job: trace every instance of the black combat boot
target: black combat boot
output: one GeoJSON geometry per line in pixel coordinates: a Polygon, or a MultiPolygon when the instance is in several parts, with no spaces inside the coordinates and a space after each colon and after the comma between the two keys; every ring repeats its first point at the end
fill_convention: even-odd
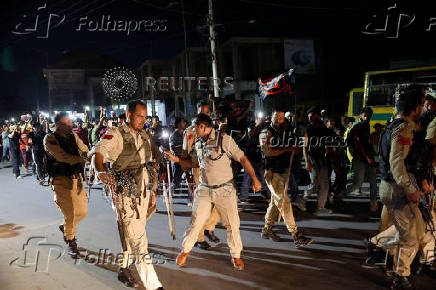
{"type": "Polygon", "coordinates": [[[71,239],[73,240],[67,240],[66,242],[68,246],[68,254],[72,257],[74,258],[80,254],[78,250],[77,244],[76,242],[76,238],[71,239]]]}
{"type": "Polygon", "coordinates": [[[375,244],[371,242],[371,237],[369,236],[364,239],[364,242],[367,253],[367,257],[362,265],[364,267],[373,268],[371,267],[376,267],[377,264],[383,264],[383,262],[385,262],[386,257],[386,253],[383,248],[379,247],[375,244]]]}
{"type": "Polygon", "coordinates": [[[134,288],[139,287],[139,285],[136,281],[132,274],[128,268],[120,268],[118,272],[118,280],[123,283],[126,287],[129,287],[134,288]]]}
{"type": "Polygon", "coordinates": [[[270,239],[276,242],[278,242],[280,241],[280,237],[276,235],[272,230],[273,229],[264,227],[262,230],[261,235],[262,238],[265,239],[270,239]]]}
{"type": "Polygon", "coordinates": [[[220,241],[221,240],[217,237],[215,235],[213,231],[206,230],[205,229],[204,234],[209,240],[210,241],[215,243],[219,243],[220,241]]]}
{"type": "Polygon", "coordinates": [[[391,290],[413,290],[414,288],[411,282],[410,281],[410,277],[408,276],[400,276],[395,274],[391,287],[391,290]]]}
{"type": "Polygon", "coordinates": [[[210,244],[205,241],[201,242],[197,242],[193,245],[196,247],[206,250],[210,248],[210,244]]]}
{"type": "Polygon", "coordinates": [[[311,244],[313,241],[312,239],[304,236],[303,235],[300,231],[298,231],[292,234],[295,246],[297,248],[303,247],[311,244]]]}

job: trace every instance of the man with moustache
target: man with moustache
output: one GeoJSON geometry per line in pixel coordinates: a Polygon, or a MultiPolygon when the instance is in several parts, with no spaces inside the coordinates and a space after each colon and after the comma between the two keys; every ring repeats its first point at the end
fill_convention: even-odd
{"type": "Polygon", "coordinates": [[[117,278],[128,287],[137,287],[138,285],[129,269],[129,264],[134,263],[144,287],[149,290],[163,289],[155,271],[148,250],[148,241],[146,231],[146,225],[150,211],[154,206],[156,201],[157,181],[157,168],[162,162],[159,150],[149,134],[144,129],[147,114],[146,103],[140,100],[128,102],[126,116],[128,120],[120,126],[109,129],[92,151],[94,167],[97,173],[97,178],[110,189],[114,208],[116,208],[118,228],[123,249],[123,260],[117,278]],[[110,163],[110,169],[106,167],[105,163],[110,163]]]}
{"type": "MultiPolygon", "coordinates": [[[[220,221],[220,217],[218,212],[215,207],[213,207],[210,216],[208,220],[205,224],[203,230],[200,232],[195,246],[202,249],[206,249],[210,248],[210,244],[205,240],[205,236],[207,236],[210,242],[219,243],[220,239],[214,235],[214,231],[216,224],[220,221]]],[[[197,135],[194,129],[195,127],[193,124],[184,131],[182,150],[182,158],[188,158],[193,150],[197,135]]],[[[198,114],[202,113],[210,117],[211,115],[211,108],[208,102],[203,101],[197,104],[197,112],[198,114]]],[[[200,168],[192,168],[193,181],[195,189],[199,185],[200,168]]],[[[190,203],[192,206],[192,199],[190,203]]]]}
{"type": "MultiPolygon", "coordinates": [[[[395,229],[389,228],[384,232],[392,231],[392,235],[398,232],[398,244],[389,251],[393,257],[394,278],[390,289],[414,289],[411,280],[411,265],[415,257],[419,252],[419,258],[422,268],[431,270],[434,259],[434,237],[432,231],[427,228],[422,215],[418,207],[420,200],[428,193],[434,190],[433,184],[427,180],[425,176],[417,173],[413,160],[423,157],[425,161],[432,163],[431,156],[425,156],[424,148],[414,148],[414,144],[422,144],[422,135],[419,120],[422,110],[424,96],[420,86],[412,85],[399,91],[395,106],[398,115],[385,131],[391,134],[383,136],[380,145],[380,170],[381,174],[380,193],[380,198],[391,218],[395,229]]],[[[374,245],[378,244],[377,237],[371,240],[374,245]]],[[[424,167],[422,162],[418,167],[424,167]]]]}
{"type": "Polygon", "coordinates": [[[183,243],[183,249],[177,258],[177,265],[181,267],[185,265],[187,258],[195,243],[198,237],[199,232],[203,229],[204,225],[211,213],[212,205],[217,210],[227,231],[227,241],[230,251],[232,257],[231,261],[235,270],[244,270],[244,263],[240,256],[242,249],[242,243],[239,229],[240,225],[237,203],[236,189],[233,183],[233,173],[231,165],[231,160],[239,162],[252,179],[253,183],[252,187],[255,192],[261,189],[261,183],[257,178],[253,169],[248,159],[237,145],[232,137],[226,134],[214,129],[212,119],[205,114],[198,114],[194,120],[195,131],[198,137],[195,143],[195,148],[192,154],[192,158],[186,159],[181,158],[174,155],[169,152],[165,152],[169,159],[188,168],[199,167],[200,171],[199,185],[196,190],[196,195],[194,201],[191,223],[185,233],[183,243]]]}
{"type": "Polygon", "coordinates": [[[422,113],[420,117],[420,122],[422,130],[426,130],[428,126],[432,121],[436,115],[436,100],[433,96],[429,95],[426,95],[422,113]]]}

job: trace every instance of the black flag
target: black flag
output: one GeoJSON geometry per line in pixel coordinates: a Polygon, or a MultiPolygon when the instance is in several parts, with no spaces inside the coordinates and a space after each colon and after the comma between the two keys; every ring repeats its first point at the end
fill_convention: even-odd
{"type": "Polygon", "coordinates": [[[286,96],[290,96],[292,93],[292,85],[291,87],[292,80],[292,76],[295,70],[295,66],[288,71],[279,75],[271,80],[262,80],[260,77],[258,81],[259,85],[259,93],[262,100],[264,100],[269,97],[273,96],[277,96],[281,97],[286,96]]]}

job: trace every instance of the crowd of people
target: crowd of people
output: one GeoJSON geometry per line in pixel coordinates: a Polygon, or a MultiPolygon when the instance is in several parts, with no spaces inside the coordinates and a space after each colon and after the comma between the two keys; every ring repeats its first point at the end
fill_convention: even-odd
{"type": "MultiPolygon", "coordinates": [[[[42,185],[47,184],[46,163],[46,156],[43,144],[43,140],[46,135],[55,131],[55,121],[41,114],[37,115],[33,111],[31,114],[23,115],[20,122],[6,120],[0,123],[0,152],[2,153],[0,162],[4,164],[9,163],[12,165],[12,170],[16,179],[20,179],[27,175],[34,175],[38,183],[42,185]]],[[[83,120],[79,118],[72,118],[73,124],[73,130],[88,148],[91,148],[98,143],[107,130],[122,125],[126,119],[125,113],[122,113],[117,116],[113,112],[109,118],[105,109],[100,107],[100,118],[89,120],[87,111],[83,120]]],[[[169,144],[167,139],[162,132],[164,129],[161,122],[157,116],[148,116],[146,122],[145,127],[150,134],[154,137],[156,144],[169,144]]]]}
{"type": "MultiPolygon", "coordinates": [[[[301,153],[295,155],[289,183],[289,193],[293,203],[301,210],[306,211],[306,199],[314,190],[320,197],[319,212],[332,212],[324,207],[331,207],[334,201],[336,206],[343,206],[342,197],[345,188],[346,178],[352,157],[349,153],[350,159],[345,158],[343,147],[327,149],[325,145],[316,149],[308,147],[309,151],[301,153]],[[299,194],[298,185],[309,185],[304,195],[299,194]],[[302,168],[301,156],[304,155],[306,168],[302,168]]],[[[4,123],[1,129],[2,162],[10,162],[13,168],[13,173],[17,179],[23,178],[22,172],[35,175],[37,180],[41,184],[45,184],[45,156],[43,144],[45,134],[55,131],[55,123],[41,114],[37,117],[31,118],[24,121],[4,123]]],[[[216,124],[220,124],[221,128],[235,139],[238,145],[248,157],[262,183],[261,195],[269,199],[270,193],[264,178],[265,163],[266,159],[259,144],[259,138],[261,131],[271,125],[271,115],[263,117],[255,116],[251,111],[253,106],[252,102],[244,109],[237,104],[230,104],[228,110],[223,109],[216,120],[216,124]]],[[[299,137],[344,136],[346,126],[350,127],[353,122],[352,118],[346,118],[344,126],[337,126],[336,119],[330,116],[326,116],[318,108],[314,107],[307,111],[309,123],[306,134],[302,136],[297,136],[297,128],[293,114],[289,112],[285,113],[285,117],[278,121],[279,131],[286,130],[289,134],[288,138],[297,140],[299,137]]],[[[157,116],[147,116],[145,127],[152,137],[157,146],[161,145],[171,150],[175,154],[181,156],[183,152],[184,133],[188,125],[188,121],[181,117],[175,118],[175,122],[167,128],[163,127],[161,122],[157,116]]],[[[73,120],[73,130],[88,148],[94,147],[109,129],[122,125],[126,119],[125,113],[106,117],[105,109],[101,109],[100,119],[89,120],[86,111],[84,120],[78,119],[73,120]]],[[[172,163],[172,184],[175,190],[180,188],[183,180],[187,182],[190,189],[190,205],[192,204],[193,182],[193,173],[184,169],[178,164],[172,163]]],[[[236,173],[240,173],[238,183],[239,200],[242,204],[248,201],[250,188],[250,177],[236,166],[234,169],[236,173]]],[[[205,112],[211,114],[211,106],[209,100],[199,103],[198,112],[205,112]]],[[[355,187],[359,190],[362,182],[361,177],[355,184],[360,183],[355,187]]],[[[355,171],[359,172],[364,171],[356,165],[355,171]]],[[[361,173],[354,175],[362,177],[361,173]]],[[[376,200],[376,191],[374,196],[376,200]]]]}
{"type": "MultiPolygon", "coordinates": [[[[369,257],[365,263],[376,261],[375,254],[385,249],[387,237],[395,239],[401,250],[388,249],[393,261],[393,289],[410,289],[410,265],[418,250],[426,251],[420,260],[423,270],[435,273],[434,256],[427,251],[434,250],[435,229],[416,229],[433,221],[433,200],[428,201],[427,206],[430,210],[428,219],[421,223],[420,214],[413,206],[434,191],[433,178],[421,178],[422,159],[408,158],[411,153],[423,156],[433,169],[433,150],[427,155],[411,149],[412,143],[420,144],[414,132],[426,132],[422,141],[431,142],[436,139],[436,100],[431,96],[422,96],[422,89],[410,88],[399,94],[394,114],[388,125],[375,124],[372,134],[369,125],[374,111],[369,107],[362,108],[358,119],[347,117],[342,122],[314,105],[306,111],[307,124],[298,124],[291,110],[275,109],[269,116],[254,115],[254,102],[230,102],[213,110],[217,101],[212,98],[198,103],[195,119],[191,123],[179,116],[170,127],[164,128],[158,117],[147,115],[146,106],[139,101],[129,103],[127,112],[116,116],[107,117],[103,108],[99,120],[90,121],[85,112],[85,119],[72,122],[66,114],[57,114],[52,122],[41,115],[34,122],[30,119],[16,123],[4,124],[2,128],[2,162],[12,162],[12,171],[17,179],[21,177],[20,168],[24,168],[26,175],[32,170],[40,184],[45,184],[47,174],[54,179],[49,181],[59,200],[63,181],[53,172],[53,157],[60,164],[65,176],[80,183],[81,174],[93,174],[111,191],[117,213],[121,239],[128,242],[122,251],[147,253],[146,241],[130,236],[131,232],[142,231],[155,201],[155,195],[136,195],[136,187],[148,192],[145,184],[165,183],[165,177],[158,171],[166,171],[150,163],[162,163],[164,158],[171,160],[172,192],[179,190],[186,184],[189,194],[188,206],[192,207],[192,221],[185,234],[182,251],[177,259],[177,264],[183,267],[193,246],[205,249],[211,247],[205,238],[214,243],[220,242],[213,232],[219,221],[225,226],[233,265],[237,270],[244,270],[244,265],[240,255],[242,244],[240,237],[238,208],[248,203],[252,195],[258,192],[268,201],[261,237],[279,242],[280,238],[273,230],[274,224],[282,218],[297,248],[312,244],[312,239],[303,235],[295,221],[292,206],[306,212],[308,199],[316,193],[316,215],[327,214],[348,208],[343,197],[362,195],[362,185],[366,179],[370,184],[368,212],[375,213],[383,206],[379,235],[365,239],[369,257]],[[83,171],[85,162],[93,164],[93,170],[83,171]],[[117,198],[115,192],[119,191],[121,179],[123,195],[117,198]],[[399,207],[400,202],[409,203],[411,208],[399,207]],[[221,198],[230,192],[234,199],[221,198]],[[133,215],[142,222],[132,222],[133,215]],[[376,182],[381,173],[381,185],[376,182]],[[126,201],[130,206],[126,213],[126,201]]],[[[65,217],[65,222],[60,228],[72,254],[78,254],[75,239],[76,226],[86,215],[86,211],[72,213],[58,204],[65,217]]],[[[138,271],[146,289],[158,289],[161,285],[151,265],[138,265],[138,271]]],[[[129,286],[137,285],[126,267],[121,267],[118,279],[129,286]]]]}

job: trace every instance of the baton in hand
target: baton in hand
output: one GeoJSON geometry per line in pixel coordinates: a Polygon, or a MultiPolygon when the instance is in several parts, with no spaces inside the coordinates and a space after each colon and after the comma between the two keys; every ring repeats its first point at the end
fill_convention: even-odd
{"type": "MultiPolygon", "coordinates": [[[[167,172],[168,186],[168,192],[167,190],[165,180],[161,181],[163,182],[163,194],[168,216],[170,232],[173,239],[174,240],[176,239],[175,232],[175,226],[174,213],[172,196],[171,187],[171,180],[170,163],[168,159],[164,157],[166,161],[167,172]]],[[[163,146],[160,146],[159,149],[163,154],[166,150],[163,146]]]]}

